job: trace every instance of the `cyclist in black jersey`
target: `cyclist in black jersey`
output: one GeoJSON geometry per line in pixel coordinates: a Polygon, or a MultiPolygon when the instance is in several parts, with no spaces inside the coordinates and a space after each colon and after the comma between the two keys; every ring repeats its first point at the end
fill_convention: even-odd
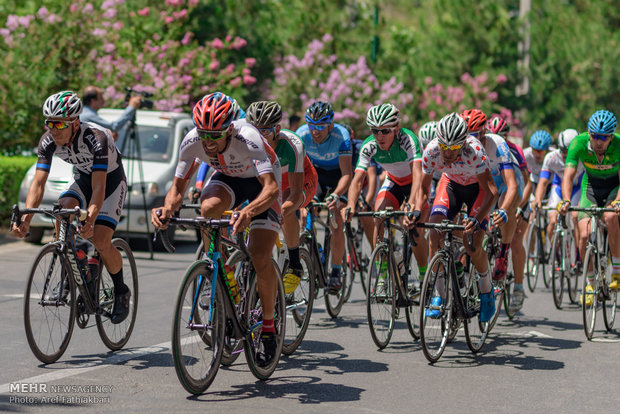
{"type": "MultiPolygon", "coordinates": [[[[47,130],[41,138],[38,149],[38,158],[36,172],[26,199],[26,208],[37,208],[41,202],[54,155],[75,166],[73,179],[67,191],[63,192],[58,201],[62,208],[69,209],[78,206],[89,212],[80,230],[82,237],[91,238],[113,280],[115,296],[114,308],[110,319],[112,323],[117,324],[123,321],[128,315],[131,292],[123,280],[121,253],[113,246],[111,241],[123,207],[127,186],[120,154],[117,149],[110,131],[89,123],[80,121],[79,115],[82,110],[82,102],[75,92],[64,91],[49,96],[43,105],[43,113],[47,130]]],[[[32,215],[28,214],[23,216],[22,224],[11,229],[17,236],[23,237],[27,234],[32,215]]]]}

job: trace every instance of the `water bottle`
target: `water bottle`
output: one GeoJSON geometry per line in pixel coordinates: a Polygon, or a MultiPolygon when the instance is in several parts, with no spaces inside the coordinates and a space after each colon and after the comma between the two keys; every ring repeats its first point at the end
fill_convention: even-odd
{"type": "Polygon", "coordinates": [[[81,272],[86,275],[86,281],[87,283],[90,279],[89,269],[88,264],[88,259],[86,254],[83,250],[79,249],[77,249],[76,253],[78,261],[78,265],[81,272]]]}
{"type": "Polygon", "coordinates": [[[235,304],[239,303],[241,299],[240,291],[237,283],[235,277],[233,268],[225,264],[225,269],[226,275],[232,298],[235,304]]]}
{"type": "Polygon", "coordinates": [[[325,263],[325,255],[323,251],[322,245],[319,242],[318,244],[318,248],[319,254],[321,261],[322,264],[325,263]]]}
{"type": "Polygon", "coordinates": [[[464,268],[463,264],[459,261],[456,261],[455,265],[456,269],[457,278],[459,285],[460,294],[464,297],[466,290],[466,286],[467,288],[464,278],[464,268]]]}

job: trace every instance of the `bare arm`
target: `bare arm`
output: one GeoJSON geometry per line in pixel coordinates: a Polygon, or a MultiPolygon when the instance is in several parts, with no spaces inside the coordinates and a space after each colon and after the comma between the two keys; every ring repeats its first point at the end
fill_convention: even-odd
{"type": "Polygon", "coordinates": [[[505,196],[500,207],[501,209],[508,210],[513,203],[515,199],[518,195],[518,188],[514,169],[505,169],[501,171],[502,176],[507,188],[505,196]]]}
{"type": "Polygon", "coordinates": [[[240,211],[238,216],[233,215],[231,222],[233,226],[233,233],[236,234],[245,229],[250,224],[251,218],[269,209],[277,199],[280,191],[280,189],[273,173],[267,173],[257,177],[263,188],[256,198],[240,211]]]}
{"type": "Polygon", "coordinates": [[[573,186],[573,181],[575,177],[577,170],[574,166],[566,166],[563,178],[561,187],[562,191],[562,196],[563,200],[570,200],[572,192],[573,186]]]}
{"type": "Polygon", "coordinates": [[[355,174],[351,183],[349,187],[348,194],[347,198],[348,198],[347,208],[350,208],[352,213],[356,211],[357,201],[362,190],[363,181],[366,173],[361,169],[355,171],[355,174]]]}
{"type": "Polygon", "coordinates": [[[366,201],[369,205],[373,205],[376,196],[377,190],[377,168],[374,166],[369,166],[367,171],[368,177],[368,189],[365,202],[366,201]]]}
{"type": "Polygon", "coordinates": [[[523,191],[523,197],[522,202],[519,206],[522,210],[526,207],[530,197],[530,195],[532,191],[532,183],[529,178],[529,173],[527,169],[523,169],[521,170],[525,183],[525,187],[523,191]]]}
{"type": "Polygon", "coordinates": [[[539,180],[536,190],[535,195],[535,206],[539,207],[542,203],[542,201],[550,180],[546,178],[541,177],[539,180]]]}
{"type": "Polygon", "coordinates": [[[494,182],[491,175],[490,171],[487,170],[483,173],[477,175],[477,180],[479,184],[480,189],[485,192],[485,196],[479,212],[476,217],[479,223],[488,216],[498,197],[498,192],[494,182]]]}
{"type": "MultiPolygon", "coordinates": [[[[44,194],[45,186],[49,173],[49,172],[42,170],[36,170],[35,174],[28,193],[25,206],[27,208],[37,208],[41,202],[44,194]]],[[[17,237],[23,237],[27,234],[33,214],[27,214],[22,217],[22,223],[18,228],[15,223],[12,230],[17,237]]]]}
{"type": "Polygon", "coordinates": [[[344,155],[339,157],[339,164],[341,172],[341,176],[339,180],[336,189],[332,192],[339,196],[343,195],[346,193],[352,178],[352,157],[349,155],[344,155]]]}
{"type": "MultiPolygon", "coordinates": [[[[410,194],[408,202],[414,210],[421,210],[421,205],[416,205],[416,199],[421,187],[423,174],[422,171],[422,162],[412,162],[412,185],[410,194]]],[[[431,178],[432,181],[432,175],[431,178]]]]}
{"type": "Polygon", "coordinates": [[[106,180],[107,173],[104,171],[93,171],[91,180],[92,194],[89,206],[88,207],[88,214],[84,224],[81,230],[81,235],[85,238],[89,238],[93,236],[93,232],[94,224],[105,198],[106,180]]]}
{"type": "Polygon", "coordinates": [[[283,201],[282,208],[282,212],[283,216],[285,216],[294,213],[301,205],[303,201],[303,196],[304,172],[288,172],[289,186],[289,193],[287,199],[283,201]]]}

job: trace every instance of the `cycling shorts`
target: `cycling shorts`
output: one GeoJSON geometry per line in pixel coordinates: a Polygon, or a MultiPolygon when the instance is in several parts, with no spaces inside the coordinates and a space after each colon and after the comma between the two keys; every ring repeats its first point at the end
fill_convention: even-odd
{"type": "MultiPolygon", "coordinates": [[[[618,188],[620,183],[618,175],[605,179],[600,179],[589,176],[588,174],[584,174],[584,175],[581,187],[581,195],[579,203],[579,207],[603,207],[611,203],[615,198],[618,192],[618,188]]],[[[579,212],[579,220],[590,217],[590,214],[583,212],[579,212]]]]}
{"type": "MultiPolygon", "coordinates": [[[[231,203],[227,207],[228,210],[234,209],[247,200],[251,202],[261,193],[263,187],[259,180],[255,177],[245,178],[228,176],[220,172],[215,172],[208,181],[203,190],[203,196],[209,187],[218,186],[224,188],[231,198],[231,203]]],[[[250,230],[255,229],[264,229],[279,232],[281,217],[281,202],[279,198],[269,209],[251,218],[250,230]]]]}
{"type": "MultiPolygon", "coordinates": [[[[304,171],[303,196],[303,201],[300,208],[306,207],[313,199],[316,194],[317,190],[318,180],[316,169],[311,165],[308,166],[312,169],[309,171],[304,171]]],[[[282,174],[282,185],[281,187],[282,193],[290,187],[288,180],[288,174],[282,174]]]]}
{"type": "MultiPolygon", "coordinates": [[[[550,194],[548,200],[547,206],[551,208],[557,208],[557,206],[562,200],[561,185],[557,184],[552,184],[550,194]]],[[[573,186],[571,198],[571,205],[575,206],[579,205],[580,197],[581,199],[581,185],[577,186],[573,186]]]]}
{"type": "MultiPolygon", "coordinates": [[[[340,169],[338,168],[331,170],[327,170],[319,168],[315,166],[316,172],[318,176],[318,186],[316,190],[316,198],[320,201],[322,201],[337,188],[338,183],[342,175],[340,169]]],[[[345,195],[341,195],[340,200],[345,203],[347,199],[345,195]]]]}
{"type": "MultiPolygon", "coordinates": [[[[464,203],[467,207],[467,213],[471,216],[476,216],[480,210],[486,193],[480,188],[478,183],[467,185],[462,185],[455,182],[443,175],[438,184],[436,191],[436,196],[431,211],[431,216],[436,215],[441,215],[452,221],[460,211],[464,203]]],[[[486,218],[480,222],[481,229],[486,230],[488,219],[486,218]]]]}
{"type": "MultiPolygon", "coordinates": [[[[127,184],[124,170],[122,165],[106,175],[105,197],[97,217],[95,221],[95,225],[102,225],[115,230],[120,219],[127,191],[127,184]]],[[[69,186],[69,188],[60,195],[59,199],[66,198],[72,198],[77,200],[81,209],[87,209],[90,203],[92,195],[92,175],[75,170],[73,180],[69,186]]]]}
{"type": "Polygon", "coordinates": [[[404,185],[398,185],[388,177],[386,177],[378,193],[377,198],[377,202],[383,199],[387,199],[395,210],[398,210],[402,204],[404,200],[408,199],[411,191],[411,183],[404,185]]]}

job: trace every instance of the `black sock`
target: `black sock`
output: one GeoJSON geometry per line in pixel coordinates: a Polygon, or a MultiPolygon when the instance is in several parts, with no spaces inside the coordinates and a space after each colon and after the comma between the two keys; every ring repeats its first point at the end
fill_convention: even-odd
{"type": "Polygon", "coordinates": [[[297,270],[301,270],[302,268],[300,261],[299,251],[299,247],[297,247],[292,249],[288,248],[289,257],[289,261],[290,261],[289,265],[292,269],[297,270]]]}
{"type": "Polygon", "coordinates": [[[114,289],[115,295],[120,295],[126,293],[129,289],[125,284],[123,280],[123,274],[122,267],[117,274],[110,274],[111,277],[114,285],[114,289]]]}

